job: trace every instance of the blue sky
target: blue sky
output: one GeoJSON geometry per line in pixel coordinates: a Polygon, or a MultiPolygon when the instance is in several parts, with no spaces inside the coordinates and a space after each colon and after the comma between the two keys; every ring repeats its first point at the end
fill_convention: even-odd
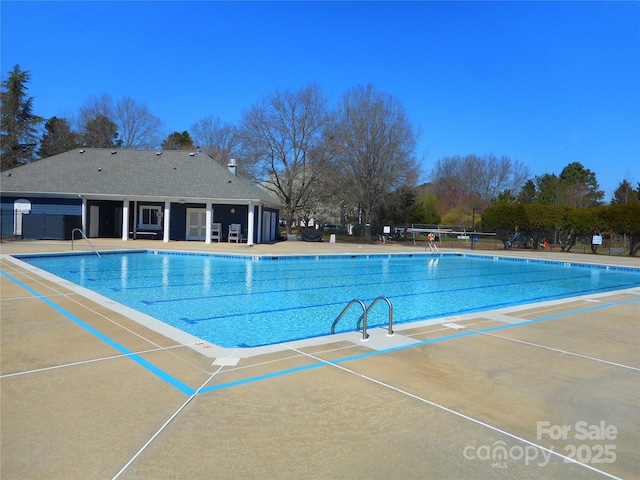
{"type": "Polygon", "coordinates": [[[421,133],[417,153],[422,162],[423,182],[439,157],[491,153],[520,160],[536,175],[561,172],[565,165],[577,161],[594,172],[608,200],[621,179],[640,180],[640,2],[192,2],[183,1],[151,2],[11,2],[1,1],[1,69],[3,81],[16,62],[33,75],[29,88],[37,115],[72,117],[89,97],[109,93],[116,101],[127,95],[144,104],[165,123],[165,133],[184,130],[208,115],[218,116],[225,122],[239,123],[242,112],[274,89],[297,89],[316,82],[334,103],[349,87],[368,83],[398,98],[421,133]]]}

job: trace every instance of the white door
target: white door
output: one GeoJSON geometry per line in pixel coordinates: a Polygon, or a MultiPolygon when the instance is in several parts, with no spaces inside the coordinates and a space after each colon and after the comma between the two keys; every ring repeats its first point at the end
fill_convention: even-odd
{"type": "Polygon", "coordinates": [[[264,243],[272,241],[271,234],[270,236],[271,227],[270,229],[271,218],[269,212],[263,212],[262,231],[262,242],[264,243]]]}
{"type": "Polygon", "coordinates": [[[89,237],[93,238],[98,237],[99,233],[99,207],[95,205],[90,205],[90,218],[89,233],[89,237]]]}
{"type": "Polygon", "coordinates": [[[191,240],[204,241],[206,238],[206,209],[187,208],[187,219],[186,240],[191,240]]]}

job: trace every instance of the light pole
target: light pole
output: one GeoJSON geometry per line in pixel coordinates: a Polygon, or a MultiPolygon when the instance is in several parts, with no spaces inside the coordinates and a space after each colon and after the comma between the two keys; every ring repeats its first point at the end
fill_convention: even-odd
{"type": "Polygon", "coordinates": [[[476,234],[475,219],[475,214],[478,207],[474,206],[473,208],[472,206],[472,218],[473,234],[471,246],[472,249],[475,249],[475,245],[476,237],[475,232],[476,234]]]}
{"type": "Polygon", "coordinates": [[[361,241],[364,237],[363,238],[362,225],[362,203],[359,199],[358,204],[358,235],[361,241]]]}

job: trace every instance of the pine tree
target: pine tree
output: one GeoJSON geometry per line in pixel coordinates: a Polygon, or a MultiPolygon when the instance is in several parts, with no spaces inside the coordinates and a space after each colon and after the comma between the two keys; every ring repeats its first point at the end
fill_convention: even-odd
{"type": "Polygon", "coordinates": [[[537,198],[537,191],[536,186],[533,180],[529,179],[524,185],[521,190],[518,196],[517,202],[520,203],[526,204],[535,202],[537,198]]]}
{"type": "MultiPolygon", "coordinates": [[[[614,192],[611,202],[612,205],[620,205],[628,203],[640,199],[640,190],[636,191],[628,180],[624,179],[618,186],[614,192]]],[[[639,186],[640,189],[640,183],[639,186]]]]}
{"type": "Polygon", "coordinates": [[[30,80],[31,76],[28,71],[22,71],[19,65],[15,65],[6,80],[2,82],[2,89],[0,93],[1,125],[1,148],[2,158],[0,167],[3,171],[35,160],[35,151],[37,144],[37,127],[43,119],[33,114],[33,97],[27,97],[27,84],[30,80]]]}
{"type": "Polygon", "coordinates": [[[53,117],[45,122],[45,132],[42,137],[38,154],[42,158],[48,157],[69,151],[81,145],[80,139],[80,135],[71,131],[69,124],[66,119],[62,118],[53,117]]]}
{"type": "Polygon", "coordinates": [[[567,165],[562,171],[560,175],[561,184],[567,205],[577,208],[593,207],[601,204],[604,197],[604,191],[600,191],[595,173],[578,162],[574,162],[567,165]]]}
{"type": "Polygon", "coordinates": [[[82,138],[85,146],[96,148],[110,148],[119,147],[122,145],[122,141],[118,139],[117,124],[104,115],[99,114],[93,119],[88,121],[85,126],[82,138]]]}
{"type": "Polygon", "coordinates": [[[162,149],[167,150],[189,150],[194,148],[194,143],[188,131],[178,132],[176,131],[171,134],[163,141],[161,145],[162,149]]]}

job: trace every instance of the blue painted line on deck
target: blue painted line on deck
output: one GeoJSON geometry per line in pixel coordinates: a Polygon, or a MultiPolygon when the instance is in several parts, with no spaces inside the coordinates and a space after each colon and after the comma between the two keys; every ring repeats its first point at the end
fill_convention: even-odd
{"type": "Polygon", "coordinates": [[[383,350],[370,352],[340,359],[324,362],[320,362],[294,368],[283,370],[241,380],[212,386],[201,389],[199,393],[207,392],[224,389],[277,377],[315,368],[348,362],[401,349],[413,347],[420,345],[430,344],[461,337],[475,334],[475,332],[465,332],[456,335],[432,339],[422,342],[410,345],[383,350]]]}
{"type": "Polygon", "coordinates": [[[181,382],[133,352],[124,347],[89,325],[44,296],[11,275],[0,269],[1,274],[21,287],[75,323],[89,332],[108,345],[122,353],[158,377],[182,392],[186,395],[190,396],[194,394],[196,390],[181,382]]]}
{"type": "Polygon", "coordinates": [[[568,316],[589,312],[614,306],[640,302],[640,298],[627,301],[608,303],[574,311],[560,313],[537,319],[525,321],[519,323],[506,325],[471,331],[467,330],[457,334],[426,340],[412,344],[400,346],[378,351],[373,351],[345,358],[324,362],[320,362],[300,367],[280,371],[236,381],[204,388],[198,393],[202,393],[231,388],[240,385],[247,384],[294,373],[322,366],[329,366],[332,364],[340,364],[362,359],[378,355],[441,342],[484,333],[527,325],[546,321],[568,316]]]}
{"type": "Polygon", "coordinates": [[[640,298],[626,301],[607,303],[583,309],[560,313],[526,321],[478,330],[466,330],[457,334],[426,340],[412,344],[400,346],[378,351],[374,351],[326,362],[320,362],[230,382],[202,388],[198,391],[186,385],[144,359],[122,346],[53,302],[33,289],[4,271],[0,269],[0,273],[38,298],[98,338],[127,356],[146,369],[188,396],[225,389],[257,382],[333,364],[341,364],[378,355],[420,346],[428,345],[479,334],[532,324],[583,313],[590,312],[614,306],[640,302],[640,298]]]}
{"type": "Polygon", "coordinates": [[[323,362],[319,362],[303,366],[274,372],[271,373],[249,378],[202,388],[198,393],[202,393],[225,389],[269,379],[290,374],[312,369],[323,366],[327,366],[327,364],[323,362]]]}

